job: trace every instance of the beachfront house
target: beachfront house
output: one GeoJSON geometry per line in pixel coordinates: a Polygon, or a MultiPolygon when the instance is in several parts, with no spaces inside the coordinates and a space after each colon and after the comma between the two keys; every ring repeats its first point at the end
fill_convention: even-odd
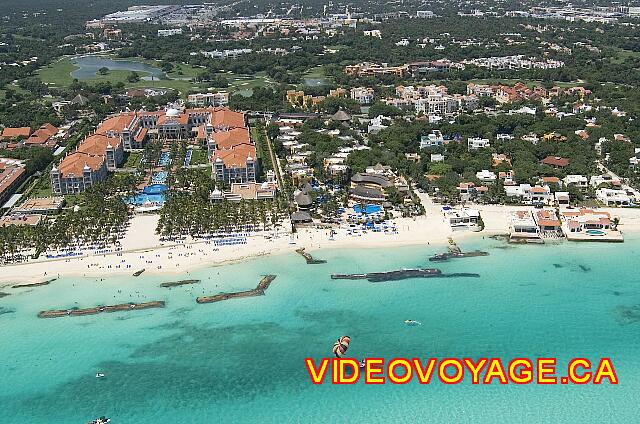
{"type": "Polygon", "coordinates": [[[521,185],[508,186],[504,186],[507,197],[515,198],[519,199],[522,204],[552,204],[554,197],[548,186],[532,186],[529,184],[519,184],[521,185]]]}
{"type": "Polygon", "coordinates": [[[598,211],[590,209],[581,209],[577,211],[573,210],[568,210],[561,212],[563,224],[562,229],[568,240],[573,240],[580,241],[584,240],[603,241],[623,241],[623,236],[617,229],[609,213],[604,211],[598,211]]]}
{"type": "Polygon", "coordinates": [[[626,191],[622,190],[603,188],[596,190],[596,198],[601,202],[608,206],[629,206],[633,203],[633,199],[628,195],[626,191]]]}
{"type": "Polygon", "coordinates": [[[556,237],[562,235],[561,222],[553,209],[544,209],[535,211],[534,218],[541,234],[545,236],[549,236],[556,237]]]}
{"type": "Polygon", "coordinates": [[[480,231],[481,229],[479,225],[481,219],[479,210],[468,208],[455,209],[451,208],[443,208],[443,210],[446,222],[450,225],[452,231],[467,230],[476,231],[480,231]]]}
{"type": "Polygon", "coordinates": [[[527,210],[520,210],[516,211],[512,211],[509,216],[510,239],[539,239],[540,237],[538,224],[536,222],[531,211],[527,210]]]}

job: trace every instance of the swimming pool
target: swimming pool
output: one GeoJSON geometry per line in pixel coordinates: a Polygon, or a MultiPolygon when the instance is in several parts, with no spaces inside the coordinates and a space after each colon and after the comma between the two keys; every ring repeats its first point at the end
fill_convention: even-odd
{"type": "Polygon", "coordinates": [[[155,184],[144,187],[143,192],[143,194],[160,194],[164,193],[167,189],[168,187],[164,184],[155,184]]]}
{"type": "Polygon", "coordinates": [[[152,177],[152,182],[155,183],[161,183],[165,182],[168,174],[166,171],[160,171],[155,173],[154,173],[152,177]]]}
{"type": "Polygon", "coordinates": [[[128,199],[127,198],[127,203],[132,205],[139,206],[149,203],[163,204],[165,201],[165,195],[161,193],[159,194],[150,194],[140,193],[128,199]]]}
{"type": "Polygon", "coordinates": [[[379,213],[383,212],[383,211],[382,207],[378,205],[368,204],[364,206],[364,212],[363,210],[361,206],[362,205],[354,205],[353,208],[354,212],[358,214],[362,214],[363,213],[367,215],[372,214],[379,213]]]}
{"type": "Polygon", "coordinates": [[[586,234],[591,235],[598,236],[602,236],[606,234],[604,231],[593,229],[591,229],[586,231],[586,234]]]}
{"type": "Polygon", "coordinates": [[[137,206],[141,206],[146,204],[153,203],[162,205],[165,201],[165,196],[164,192],[167,190],[167,186],[163,184],[155,184],[144,187],[142,192],[136,195],[125,200],[126,203],[137,206]]]}
{"type": "Polygon", "coordinates": [[[188,149],[186,152],[184,161],[184,165],[185,167],[189,165],[192,158],[193,151],[192,149],[188,149]]]}
{"type": "Polygon", "coordinates": [[[169,152],[162,152],[158,161],[158,165],[160,166],[164,166],[169,165],[170,161],[170,157],[169,152]]]}

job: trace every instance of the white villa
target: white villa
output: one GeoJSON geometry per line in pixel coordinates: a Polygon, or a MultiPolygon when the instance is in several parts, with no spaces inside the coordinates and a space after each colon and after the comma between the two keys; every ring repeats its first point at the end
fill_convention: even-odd
{"type": "Polygon", "coordinates": [[[451,208],[449,209],[443,210],[446,221],[451,227],[452,231],[463,230],[480,231],[479,223],[480,219],[480,213],[478,210],[469,208],[455,209],[451,208]]]}
{"type": "Polygon", "coordinates": [[[430,147],[442,146],[444,143],[444,138],[442,134],[439,130],[433,130],[430,134],[421,136],[420,143],[420,149],[424,149],[430,147]]]}
{"type": "Polygon", "coordinates": [[[633,203],[633,199],[628,195],[626,191],[622,190],[603,188],[596,190],[596,198],[601,202],[608,206],[629,206],[633,203]]]}
{"type": "Polygon", "coordinates": [[[497,176],[494,172],[486,170],[483,170],[476,173],[476,177],[481,181],[487,183],[492,183],[496,181],[497,180],[497,176]]]}
{"type": "Polygon", "coordinates": [[[469,150],[477,150],[475,149],[490,147],[490,143],[489,139],[481,138],[469,138],[468,141],[468,146],[469,150]]]}

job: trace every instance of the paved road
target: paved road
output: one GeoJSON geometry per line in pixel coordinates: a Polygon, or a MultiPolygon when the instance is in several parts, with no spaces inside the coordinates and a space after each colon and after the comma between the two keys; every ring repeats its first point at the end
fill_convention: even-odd
{"type": "Polygon", "coordinates": [[[600,160],[595,160],[599,170],[604,174],[610,174],[613,179],[617,179],[621,182],[621,186],[625,191],[632,192],[636,200],[640,200],[640,191],[639,191],[632,187],[627,183],[627,179],[620,177],[608,169],[600,160]]]}

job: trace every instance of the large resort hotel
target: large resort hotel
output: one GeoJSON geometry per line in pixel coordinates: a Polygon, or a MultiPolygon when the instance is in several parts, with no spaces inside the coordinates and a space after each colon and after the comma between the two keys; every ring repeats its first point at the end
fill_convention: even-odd
{"type": "Polygon", "coordinates": [[[98,126],[95,133],[84,140],[75,151],[69,154],[56,166],[51,171],[52,190],[57,195],[81,192],[90,186],[105,179],[108,171],[114,170],[122,164],[125,151],[142,150],[149,139],[170,140],[186,140],[195,144],[206,144],[215,178],[228,184],[254,182],[258,173],[255,145],[251,141],[243,113],[232,111],[226,108],[181,109],[172,107],[161,111],[148,112],[144,111],[128,112],[109,117],[98,126]]]}

